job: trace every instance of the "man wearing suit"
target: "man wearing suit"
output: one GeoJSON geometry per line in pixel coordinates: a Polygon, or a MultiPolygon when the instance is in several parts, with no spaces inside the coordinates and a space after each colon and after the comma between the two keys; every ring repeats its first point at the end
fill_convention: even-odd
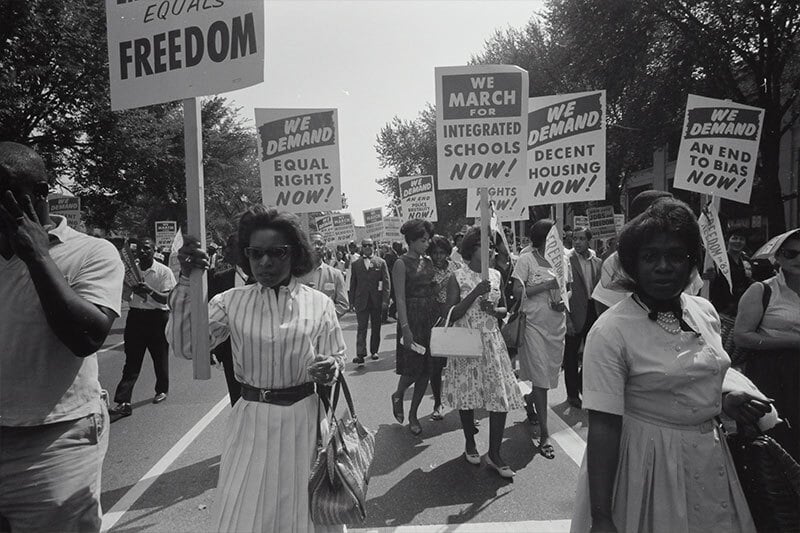
{"type": "Polygon", "coordinates": [[[382,311],[388,307],[390,291],[390,281],[388,268],[386,262],[374,254],[374,244],[372,239],[363,239],[362,244],[362,252],[361,257],[351,264],[352,271],[350,279],[350,301],[356,312],[357,324],[356,356],[353,361],[359,366],[363,366],[366,356],[366,338],[368,322],[371,322],[370,353],[373,360],[378,359],[382,311]]]}
{"type": "Polygon", "coordinates": [[[582,389],[582,378],[580,370],[580,347],[597,317],[591,295],[594,288],[599,281],[601,272],[602,262],[589,247],[592,236],[591,232],[588,228],[578,227],[573,232],[573,248],[568,255],[572,273],[572,288],[569,303],[570,310],[567,316],[567,333],[565,339],[565,347],[563,365],[569,406],[580,408],[582,403],[579,397],[582,389]]]}

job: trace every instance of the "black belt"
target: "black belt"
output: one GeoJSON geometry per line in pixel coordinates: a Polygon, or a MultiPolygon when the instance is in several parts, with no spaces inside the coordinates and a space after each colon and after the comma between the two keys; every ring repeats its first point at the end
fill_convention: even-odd
{"type": "Polygon", "coordinates": [[[315,393],[316,389],[314,383],[309,382],[297,386],[281,389],[263,389],[255,388],[245,384],[241,384],[241,398],[248,401],[261,402],[285,406],[291,405],[315,393]]]}

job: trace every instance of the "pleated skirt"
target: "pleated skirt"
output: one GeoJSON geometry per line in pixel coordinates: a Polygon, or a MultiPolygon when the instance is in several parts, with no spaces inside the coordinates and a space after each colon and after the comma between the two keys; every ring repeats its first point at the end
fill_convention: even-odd
{"type": "Polygon", "coordinates": [[[316,395],[312,395],[291,406],[280,406],[264,403],[241,400],[236,403],[228,421],[213,512],[215,532],[259,532],[304,533],[344,531],[344,526],[317,526],[312,522],[309,511],[308,482],[311,467],[316,455],[318,424],[317,420],[318,400],[316,395]]]}
{"type": "MultiPolygon", "coordinates": [[[[618,464],[612,498],[612,517],[618,533],[755,533],[755,527],[726,442],[715,422],[711,421],[699,426],[667,427],[625,415],[623,421],[618,464]]],[[[587,462],[585,455],[579,476],[571,533],[585,533],[591,529],[591,508],[587,462]]]]}

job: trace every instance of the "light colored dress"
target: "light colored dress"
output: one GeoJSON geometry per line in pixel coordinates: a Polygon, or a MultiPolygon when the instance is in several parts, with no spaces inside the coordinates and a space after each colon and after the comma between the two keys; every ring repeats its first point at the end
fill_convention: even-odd
{"type": "MultiPolygon", "coordinates": [[[[483,347],[481,358],[470,358],[450,357],[445,369],[442,395],[443,403],[455,409],[464,410],[482,408],[488,411],[505,412],[523,407],[522,399],[511,366],[506,346],[499,329],[497,319],[480,309],[480,298],[468,308],[466,314],[454,324],[459,326],[480,329],[483,347]]],[[[466,267],[456,270],[453,274],[460,287],[461,299],[465,298],[481,280],[480,274],[466,267]]],[[[500,298],[501,275],[497,270],[489,269],[491,289],[486,297],[496,305],[500,298]]]]}
{"type": "MultiPolygon", "coordinates": [[[[670,334],[647,317],[647,312],[630,296],[601,315],[589,333],[584,354],[583,385],[583,408],[623,416],[619,449],[619,458],[613,491],[612,517],[618,532],[697,533],[755,531],[754,525],[725,440],[713,418],[720,414],[723,379],[731,361],[722,348],[718,315],[711,304],[703,298],[683,295],[681,299],[686,323],[701,335],[690,332],[670,334]]],[[[580,472],[571,531],[583,533],[590,530],[591,518],[587,463],[585,456],[580,472]]]]}
{"type": "MultiPolygon", "coordinates": [[[[530,297],[523,295],[522,309],[526,314],[526,321],[524,333],[524,341],[519,350],[520,380],[532,382],[533,386],[545,389],[557,388],[559,374],[563,360],[566,329],[566,316],[564,312],[551,309],[550,302],[553,291],[547,290],[530,297]]],[[[516,264],[512,276],[528,286],[555,278],[550,268],[541,264],[536,258],[537,251],[521,254],[516,264]]],[[[545,259],[540,260],[546,264],[545,259]]]]}
{"type": "MultiPolygon", "coordinates": [[[[318,397],[313,394],[289,407],[240,399],[235,405],[228,420],[213,511],[214,531],[235,532],[280,532],[309,533],[324,531],[342,531],[344,526],[324,527],[315,525],[310,518],[308,492],[310,469],[317,452],[318,416],[318,397]]],[[[210,344],[212,348],[230,336],[235,376],[238,381],[256,388],[275,389],[292,387],[311,381],[307,371],[316,354],[335,356],[343,369],[345,346],[333,303],[325,294],[301,284],[293,277],[289,284],[277,291],[255,284],[228,290],[214,297],[208,305],[210,344]]],[[[169,300],[173,311],[166,330],[170,348],[179,356],[191,358],[188,281],[183,278],[169,300]]]]}

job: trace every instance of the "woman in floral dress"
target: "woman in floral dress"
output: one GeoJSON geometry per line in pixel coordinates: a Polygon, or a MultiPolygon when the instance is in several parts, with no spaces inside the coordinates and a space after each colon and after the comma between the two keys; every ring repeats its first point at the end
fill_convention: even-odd
{"type": "Polygon", "coordinates": [[[489,269],[489,280],[481,281],[480,229],[472,227],[461,242],[460,252],[466,263],[465,267],[456,271],[450,279],[448,287],[448,308],[454,306],[451,319],[455,319],[457,325],[481,330],[482,358],[451,357],[447,364],[443,389],[443,399],[445,404],[459,410],[465,439],[465,458],[470,464],[479,465],[481,461],[474,438],[474,409],[483,408],[490,412],[490,441],[486,464],[504,478],[512,478],[515,473],[501,457],[500,450],[508,411],[522,407],[523,402],[514,377],[506,347],[498,326],[498,318],[505,315],[505,309],[497,306],[501,296],[501,276],[497,270],[489,269]]]}

